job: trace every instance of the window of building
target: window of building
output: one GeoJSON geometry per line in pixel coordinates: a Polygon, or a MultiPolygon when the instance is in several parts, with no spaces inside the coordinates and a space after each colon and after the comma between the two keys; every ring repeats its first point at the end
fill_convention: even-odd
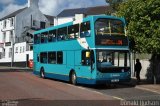
{"type": "Polygon", "coordinates": [[[58,29],[58,37],[57,40],[59,41],[68,39],[67,38],[67,27],[62,28],[58,29]]]}
{"type": "Polygon", "coordinates": [[[48,55],[48,63],[51,64],[56,64],[56,52],[49,52],[48,55]]]}
{"type": "Polygon", "coordinates": [[[14,26],[13,25],[14,21],[13,23],[14,19],[12,17],[10,20],[10,26],[14,26]]]}
{"type": "Polygon", "coordinates": [[[91,30],[90,26],[90,22],[83,22],[85,23],[81,23],[80,37],[86,37],[90,36],[91,32],[90,30],[91,30]]]}
{"type": "Polygon", "coordinates": [[[40,53],[40,62],[43,63],[47,63],[47,52],[44,52],[40,53]]]}
{"type": "Polygon", "coordinates": [[[61,51],[57,52],[57,64],[63,64],[63,53],[64,52],[61,51]]]}
{"type": "Polygon", "coordinates": [[[10,42],[12,42],[13,38],[13,31],[10,31],[9,43],[10,42]]]}
{"type": "Polygon", "coordinates": [[[56,30],[51,30],[53,31],[49,31],[48,38],[48,42],[55,42],[56,40],[56,30]]]}
{"type": "Polygon", "coordinates": [[[5,22],[3,24],[3,28],[6,28],[7,22],[6,20],[2,21],[5,22]]]}
{"type": "Polygon", "coordinates": [[[68,28],[68,38],[71,39],[78,38],[79,36],[79,24],[74,25],[70,26],[68,28]]]}
{"type": "Polygon", "coordinates": [[[22,53],[22,47],[20,47],[20,53],[22,53]]]}
{"type": "Polygon", "coordinates": [[[9,48],[9,58],[12,57],[12,48],[9,48]]]}
{"type": "Polygon", "coordinates": [[[18,47],[16,47],[15,53],[18,53],[18,47]]]}
{"type": "Polygon", "coordinates": [[[41,29],[45,29],[46,23],[44,22],[40,22],[40,27],[41,29]]]}
{"type": "Polygon", "coordinates": [[[1,51],[0,54],[0,59],[4,58],[1,56],[3,55],[1,51]]]}
{"type": "Polygon", "coordinates": [[[5,58],[5,55],[6,51],[7,50],[3,49],[3,53],[2,57],[5,58]]]}
{"type": "Polygon", "coordinates": [[[33,20],[33,26],[36,26],[36,20],[33,20]]]}
{"type": "Polygon", "coordinates": [[[3,42],[6,42],[6,32],[3,32],[3,42]]]}
{"type": "Polygon", "coordinates": [[[23,45],[23,54],[25,51],[25,47],[23,45]]]}

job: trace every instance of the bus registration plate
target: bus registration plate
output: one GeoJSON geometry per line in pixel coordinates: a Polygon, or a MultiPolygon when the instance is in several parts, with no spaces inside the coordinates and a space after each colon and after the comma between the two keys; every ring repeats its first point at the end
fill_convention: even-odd
{"type": "Polygon", "coordinates": [[[119,82],[119,79],[112,79],[111,82],[119,82]]]}

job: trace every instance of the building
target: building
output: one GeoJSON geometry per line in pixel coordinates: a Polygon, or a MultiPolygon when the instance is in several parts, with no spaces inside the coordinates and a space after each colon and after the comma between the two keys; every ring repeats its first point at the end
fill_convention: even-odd
{"type": "Polygon", "coordinates": [[[110,6],[106,6],[106,5],[104,6],[90,7],[86,8],[82,8],[70,9],[66,9],[64,10],[60,13],[59,13],[55,19],[55,25],[57,25],[72,21],[76,20],[75,19],[75,15],[78,14],[83,14],[84,16],[93,15],[100,15],[109,13],[113,13],[114,12],[112,8],[110,6]]]}
{"type": "Polygon", "coordinates": [[[39,0],[28,0],[28,6],[19,10],[16,11],[0,19],[0,65],[22,66],[26,66],[28,64],[26,64],[28,60],[33,59],[33,50],[32,52],[33,46],[33,32],[36,30],[43,29],[52,25],[54,25],[54,17],[52,16],[44,15],[39,9],[38,4],[39,0]]]}

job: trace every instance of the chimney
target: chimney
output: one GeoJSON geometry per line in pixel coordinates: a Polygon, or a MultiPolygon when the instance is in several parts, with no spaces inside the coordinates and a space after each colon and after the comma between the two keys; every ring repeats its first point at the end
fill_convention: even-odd
{"type": "Polygon", "coordinates": [[[38,4],[39,0],[28,0],[28,9],[29,7],[34,8],[32,7],[36,8],[39,8],[38,4]]]}

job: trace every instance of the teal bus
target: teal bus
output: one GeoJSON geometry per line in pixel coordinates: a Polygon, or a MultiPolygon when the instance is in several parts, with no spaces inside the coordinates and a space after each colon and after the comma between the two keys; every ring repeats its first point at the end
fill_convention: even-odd
{"type": "Polygon", "coordinates": [[[74,21],[40,30],[34,33],[34,47],[33,45],[34,64],[33,73],[43,78],[49,78],[67,81],[73,84],[102,84],[113,83],[126,82],[130,81],[131,77],[131,69],[129,43],[128,37],[126,35],[126,29],[125,31],[126,24],[124,18],[119,18],[114,16],[100,15],[96,15],[94,16],[89,16],[84,18],[76,19],[74,21]]]}

